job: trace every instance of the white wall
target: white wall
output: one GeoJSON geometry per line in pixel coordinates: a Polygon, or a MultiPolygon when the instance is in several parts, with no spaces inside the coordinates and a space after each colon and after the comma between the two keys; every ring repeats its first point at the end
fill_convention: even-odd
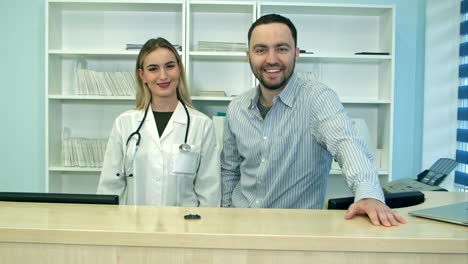
{"type": "MultiPolygon", "coordinates": [[[[422,145],[422,170],[429,168],[436,160],[443,157],[450,158],[455,158],[456,141],[457,115],[458,99],[457,101],[458,79],[458,61],[460,10],[460,0],[427,0],[426,5],[425,65],[424,98],[423,140],[422,145]]],[[[442,186],[449,189],[453,189],[453,173],[443,182],[442,186]]]]}

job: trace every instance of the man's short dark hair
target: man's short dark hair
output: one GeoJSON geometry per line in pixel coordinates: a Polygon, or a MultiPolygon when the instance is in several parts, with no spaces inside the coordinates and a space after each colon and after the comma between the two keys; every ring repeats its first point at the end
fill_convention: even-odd
{"type": "Polygon", "coordinates": [[[253,31],[257,26],[267,24],[277,23],[281,23],[287,25],[291,32],[294,42],[296,48],[297,46],[297,31],[294,25],[291,21],[291,20],[283,16],[276,14],[268,14],[261,17],[254,22],[251,26],[248,32],[248,44],[250,45],[251,36],[253,31]]]}

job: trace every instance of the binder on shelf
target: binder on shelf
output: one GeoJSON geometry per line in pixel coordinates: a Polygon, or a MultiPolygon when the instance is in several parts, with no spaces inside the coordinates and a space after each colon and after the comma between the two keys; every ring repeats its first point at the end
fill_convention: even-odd
{"type": "Polygon", "coordinates": [[[86,68],[87,66],[86,60],[80,59],[75,62],[75,73],[74,90],[76,95],[88,95],[111,96],[131,96],[135,95],[135,86],[136,80],[133,72],[100,72],[91,70],[86,68]]]}
{"type": "Polygon", "coordinates": [[[97,168],[102,167],[103,159],[107,142],[107,139],[98,139],[76,138],[67,138],[63,139],[62,146],[62,165],[66,167],[82,167],[97,168]]]}
{"type": "Polygon", "coordinates": [[[205,41],[198,41],[197,46],[197,50],[200,51],[239,51],[243,52],[248,50],[247,45],[246,43],[225,42],[205,41]]]}
{"type": "Polygon", "coordinates": [[[90,70],[78,70],[76,73],[76,83],[75,94],[80,95],[89,95],[112,96],[133,96],[135,93],[135,87],[134,83],[136,83],[135,78],[133,72],[97,72],[90,70]]]}
{"type": "Polygon", "coordinates": [[[126,50],[131,50],[136,49],[138,50],[142,48],[143,46],[143,44],[126,44],[126,50]]]}
{"type": "MultiPolygon", "coordinates": [[[[126,44],[126,50],[140,50],[143,46],[143,44],[126,44]]],[[[182,51],[182,46],[178,44],[173,44],[173,46],[177,49],[175,50],[182,51]]]]}

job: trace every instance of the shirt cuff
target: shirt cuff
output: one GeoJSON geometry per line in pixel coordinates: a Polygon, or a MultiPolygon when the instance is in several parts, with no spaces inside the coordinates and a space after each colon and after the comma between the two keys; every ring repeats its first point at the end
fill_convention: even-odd
{"type": "Polygon", "coordinates": [[[355,194],[354,202],[367,198],[370,198],[378,200],[385,204],[385,200],[383,192],[380,186],[373,185],[371,184],[362,183],[357,186],[355,194]]]}

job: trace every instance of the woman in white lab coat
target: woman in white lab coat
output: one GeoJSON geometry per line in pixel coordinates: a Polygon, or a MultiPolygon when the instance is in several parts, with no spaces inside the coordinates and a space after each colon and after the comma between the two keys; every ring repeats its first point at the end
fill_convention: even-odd
{"type": "Polygon", "coordinates": [[[120,198],[120,204],[128,204],[170,206],[208,206],[217,207],[220,203],[220,158],[213,125],[210,118],[193,108],[187,88],[184,69],[178,52],[166,39],[149,39],[141,49],[137,60],[135,73],[137,81],[136,102],[136,109],[127,111],[116,118],[108,143],[104,158],[104,162],[97,192],[101,194],[117,194],[120,198]]]}

